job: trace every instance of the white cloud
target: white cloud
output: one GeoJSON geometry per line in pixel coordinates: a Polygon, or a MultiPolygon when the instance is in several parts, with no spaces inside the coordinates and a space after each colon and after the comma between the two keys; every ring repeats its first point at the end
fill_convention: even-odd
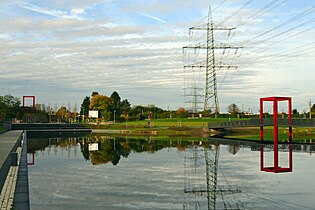
{"type": "Polygon", "coordinates": [[[168,23],[166,21],[160,18],[152,16],[153,15],[149,15],[144,13],[139,13],[142,15],[149,18],[159,21],[163,23],[168,23]]]}
{"type": "Polygon", "coordinates": [[[84,9],[80,8],[75,8],[71,10],[71,14],[72,16],[76,16],[84,13],[84,9]]]}
{"type": "MultiPolygon", "coordinates": [[[[179,96],[183,95],[184,81],[183,59],[189,56],[182,54],[182,47],[189,43],[188,28],[194,25],[207,14],[208,1],[177,0],[171,3],[162,1],[155,2],[147,1],[141,4],[136,1],[128,1],[128,5],[118,1],[76,1],[71,3],[67,1],[44,1],[39,4],[20,3],[19,7],[12,3],[12,10],[5,11],[6,16],[0,15],[0,25],[1,29],[0,38],[1,43],[0,54],[0,89],[14,89],[11,94],[18,94],[22,95],[26,92],[32,92],[48,101],[55,100],[60,104],[72,99],[79,104],[85,95],[89,95],[93,90],[108,94],[115,90],[136,104],[147,104],[151,103],[162,104],[180,104],[185,100],[179,96]],[[156,20],[157,24],[147,24],[148,19],[156,20]],[[4,83],[7,79],[11,83],[4,83]]],[[[223,56],[225,64],[235,64],[240,66],[237,71],[218,71],[219,100],[221,104],[235,103],[248,101],[249,105],[257,103],[253,98],[270,93],[278,92],[283,95],[292,83],[296,90],[306,91],[305,95],[311,96],[313,90],[303,87],[303,82],[293,82],[307,79],[306,85],[312,85],[308,79],[313,77],[313,61],[312,56],[303,55],[297,56],[293,54],[282,59],[276,58],[280,52],[309,43],[313,36],[313,30],[271,46],[270,43],[275,43],[287,35],[268,41],[269,36],[254,40],[250,39],[274,26],[267,17],[272,17],[272,13],[258,19],[245,19],[258,9],[247,8],[223,25],[229,26],[242,25],[228,39],[226,33],[214,34],[223,42],[228,42],[234,45],[241,45],[246,47],[237,56],[231,49],[223,56]],[[264,40],[268,42],[262,44],[264,40]]],[[[232,9],[227,5],[223,6],[214,13],[221,18],[216,23],[228,16],[227,10],[234,11],[240,6],[233,1],[234,5],[232,9]]],[[[204,83],[204,72],[192,74],[204,83]]],[[[293,97],[300,97],[296,91],[291,91],[293,97]]],[[[197,54],[202,55],[201,51],[196,51],[191,54],[197,54]]],[[[204,35],[200,34],[197,38],[204,39],[204,35]]],[[[222,52],[217,54],[217,58],[221,58],[222,52]]],[[[218,16],[213,16],[216,21],[218,16]]],[[[281,32],[276,30],[274,34],[281,32]]]]}
{"type": "Polygon", "coordinates": [[[82,9],[72,9],[70,14],[66,11],[55,9],[42,8],[36,5],[32,4],[23,4],[19,6],[23,7],[25,9],[35,12],[51,16],[59,18],[63,18],[76,19],[81,20],[81,18],[77,15],[84,13],[84,10],[82,9]]]}

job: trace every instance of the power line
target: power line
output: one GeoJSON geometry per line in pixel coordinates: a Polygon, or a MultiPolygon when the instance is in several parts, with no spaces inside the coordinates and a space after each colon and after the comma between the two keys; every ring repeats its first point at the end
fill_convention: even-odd
{"type": "Polygon", "coordinates": [[[227,28],[220,26],[214,26],[212,19],[211,7],[209,7],[208,21],[206,27],[202,26],[191,27],[189,30],[201,31],[205,31],[207,38],[205,42],[199,42],[196,44],[190,44],[187,46],[183,47],[183,50],[189,49],[200,50],[206,50],[206,56],[204,61],[184,66],[184,68],[205,68],[205,80],[204,111],[208,111],[213,109],[215,113],[219,113],[219,104],[217,90],[217,77],[216,73],[217,69],[225,68],[229,69],[234,67],[230,65],[222,65],[222,60],[218,66],[216,63],[215,50],[238,49],[242,47],[237,47],[229,45],[226,43],[220,43],[219,45],[215,43],[214,32],[217,31],[230,31],[236,28],[227,28]]]}
{"type": "MultiPolygon", "coordinates": [[[[308,15],[314,11],[315,7],[315,6],[313,6],[298,14],[283,22],[274,27],[271,28],[260,34],[255,36],[256,37],[251,38],[251,41],[249,41],[249,43],[271,32],[286,25],[290,24],[295,21],[303,17],[308,15]]],[[[247,41],[245,42],[243,42],[243,44],[248,43],[247,41]]]]}

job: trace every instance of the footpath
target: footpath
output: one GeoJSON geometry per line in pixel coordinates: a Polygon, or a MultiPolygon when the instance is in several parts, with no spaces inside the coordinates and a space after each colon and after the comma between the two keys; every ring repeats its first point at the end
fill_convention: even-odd
{"type": "Polygon", "coordinates": [[[0,134],[0,193],[0,210],[5,209],[10,209],[14,206],[14,209],[29,209],[29,197],[27,163],[27,153],[26,142],[22,143],[21,139],[22,131],[17,130],[15,131],[10,131],[0,134]]]}

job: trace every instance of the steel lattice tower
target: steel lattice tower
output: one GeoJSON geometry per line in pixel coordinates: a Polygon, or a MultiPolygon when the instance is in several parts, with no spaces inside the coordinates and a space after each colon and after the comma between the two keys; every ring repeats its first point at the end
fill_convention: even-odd
{"type": "Polygon", "coordinates": [[[218,171],[219,159],[220,145],[212,145],[212,148],[207,146],[203,148],[199,146],[194,145],[191,149],[187,149],[187,155],[185,158],[185,164],[184,162],[185,169],[184,173],[185,187],[184,191],[186,196],[187,194],[188,200],[184,204],[183,209],[187,210],[194,209],[206,209],[210,210],[221,209],[223,206],[225,210],[230,209],[238,210],[243,209],[243,205],[241,201],[237,201],[230,200],[231,202],[222,198],[225,196],[236,194],[242,191],[235,186],[228,185],[218,185],[218,171]],[[218,203],[217,199],[221,198],[218,203]]]}
{"type": "Polygon", "coordinates": [[[215,43],[215,31],[221,31],[225,30],[230,31],[236,28],[215,27],[212,18],[211,7],[209,7],[208,17],[207,20],[207,24],[204,26],[191,27],[189,30],[201,30],[206,31],[206,41],[204,45],[200,43],[195,45],[190,45],[183,47],[183,50],[188,49],[202,49],[206,50],[206,56],[204,61],[189,65],[184,66],[184,68],[205,68],[205,83],[204,106],[204,111],[211,111],[211,109],[216,113],[220,112],[217,87],[217,78],[216,71],[219,67],[220,69],[225,68],[229,69],[233,68],[237,69],[237,66],[227,65],[216,65],[215,51],[221,49],[221,50],[230,49],[238,49],[242,47],[238,47],[227,45],[229,44],[221,43],[218,47],[215,43]]]}

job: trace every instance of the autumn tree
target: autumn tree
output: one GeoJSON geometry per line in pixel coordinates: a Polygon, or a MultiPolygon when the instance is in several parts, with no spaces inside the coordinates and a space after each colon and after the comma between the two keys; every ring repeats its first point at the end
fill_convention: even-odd
{"type": "Polygon", "coordinates": [[[67,108],[65,106],[61,106],[63,107],[60,107],[56,113],[56,115],[59,119],[63,119],[67,118],[69,114],[67,108]]]}
{"type": "Polygon", "coordinates": [[[111,114],[110,109],[113,105],[114,104],[113,99],[107,96],[98,94],[94,94],[96,95],[93,95],[91,100],[90,102],[89,109],[92,110],[96,110],[100,112],[100,116],[106,121],[110,119],[111,114]]]}
{"type": "Polygon", "coordinates": [[[181,107],[177,109],[176,114],[178,117],[183,118],[188,117],[188,113],[186,109],[182,107],[181,107]]]}

